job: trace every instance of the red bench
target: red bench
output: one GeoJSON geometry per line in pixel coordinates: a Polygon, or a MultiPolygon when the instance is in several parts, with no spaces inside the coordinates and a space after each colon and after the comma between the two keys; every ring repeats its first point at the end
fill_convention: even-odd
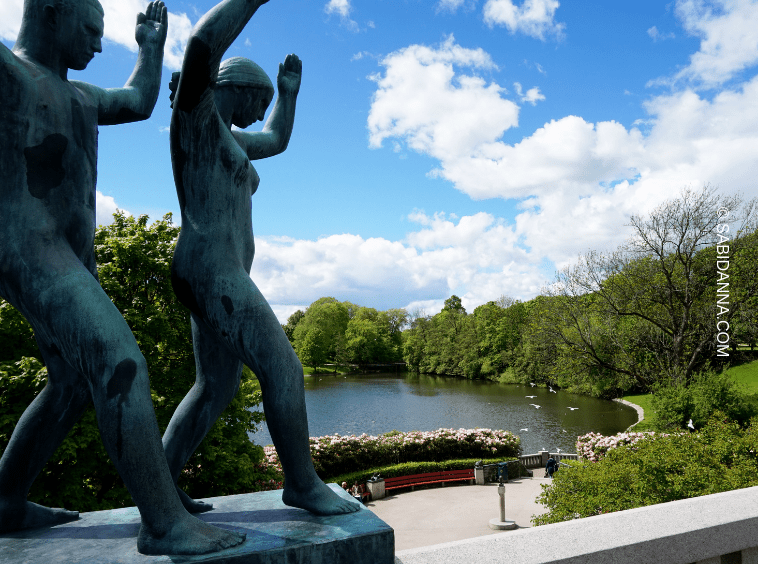
{"type": "Polygon", "coordinates": [[[462,469],[460,470],[452,470],[426,473],[397,477],[385,478],[385,491],[389,490],[409,487],[413,490],[416,485],[423,485],[468,480],[473,482],[474,478],[474,469],[462,469]]]}

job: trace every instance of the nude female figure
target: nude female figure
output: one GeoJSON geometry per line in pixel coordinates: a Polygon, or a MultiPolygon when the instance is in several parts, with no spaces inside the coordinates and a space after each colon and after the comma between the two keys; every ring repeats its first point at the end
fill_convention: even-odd
{"type": "MultiPolygon", "coordinates": [[[[172,283],[178,299],[191,310],[196,372],[196,383],[178,407],[162,439],[172,477],[176,481],[184,465],[238,390],[243,362],[252,369],[261,383],[264,413],[286,477],[282,498],[285,504],[325,515],[356,512],[361,505],[340,497],[321,481],[314,469],[310,453],[302,367],[271,308],[249,276],[254,254],[251,208],[251,198],[260,180],[250,161],[279,154],[286,149],[293,126],[296,99],[301,79],[301,60],[290,54],[280,66],[277,81],[279,96],[264,129],[256,134],[230,130],[233,124],[243,129],[262,118],[274,95],[273,85],[259,66],[239,56],[221,63],[223,54],[265,0],[223,0],[197,23],[189,38],[173,104],[170,139],[173,170],[182,216],[182,227],[172,263],[172,283]]],[[[182,501],[195,511],[208,511],[212,506],[191,500],[185,494],[182,501]]]]}

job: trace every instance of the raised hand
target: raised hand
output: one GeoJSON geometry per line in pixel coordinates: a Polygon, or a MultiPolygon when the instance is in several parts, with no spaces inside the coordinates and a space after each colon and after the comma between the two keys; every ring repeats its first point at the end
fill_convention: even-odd
{"type": "Polygon", "coordinates": [[[137,43],[140,47],[147,44],[152,44],[162,49],[165,43],[167,34],[168,24],[167,10],[162,1],[158,1],[149,3],[144,13],[139,13],[137,17],[137,23],[135,35],[137,43]]]}
{"type": "Polygon", "coordinates": [[[280,64],[277,79],[278,88],[280,95],[284,94],[297,95],[301,83],[302,67],[302,61],[294,54],[288,54],[284,62],[280,64]]]}

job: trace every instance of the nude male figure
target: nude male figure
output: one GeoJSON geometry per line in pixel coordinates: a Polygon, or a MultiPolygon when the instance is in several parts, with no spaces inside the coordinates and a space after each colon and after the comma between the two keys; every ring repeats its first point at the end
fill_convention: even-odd
{"type": "Polygon", "coordinates": [[[68,69],[82,70],[101,49],[104,11],[97,0],[26,0],[21,30],[12,51],[0,44],[0,295],[18,309],[31,324],[49,372],[48,384],[23,414],[0,461],[0,532],[58,524],[78,519],[77,512],[42,507],[26,500],[31,483],[92,400],[104,445],[140,511],[142,522],[137,549],[144,554],[202,554],[238,545],[245,536],[213,527],[190,515],[180,501],[168,469],[151,400],[146,363],[127,324],[98,283],[94,253],[97,126],[147,119],[158,97],[168,14],[162,2],[150,3],[137,20],[136,39],[140,48],[136,68],[123,89],[106,89],[68,80],[68,69]]]}

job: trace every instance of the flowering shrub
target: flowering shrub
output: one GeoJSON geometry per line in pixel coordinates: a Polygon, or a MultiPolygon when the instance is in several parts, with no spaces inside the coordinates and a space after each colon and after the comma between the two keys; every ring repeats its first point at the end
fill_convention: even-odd
{"type": "MultiPolygon", "coordinates": [[[[317,473],[323,478],[389,465],[408,462],[439,461],[463,458],[490,458],[519,456],[521,439],[509,432],[486,429],[439,429],[431,432],[414,431],[405,433],[395,431],[379,436],[359,435],[342,436],[338,434],[310,438],[311,453],[317,473]]],[[[268,463],[281,469],[275,447],[265,447],[264,451],[268,463]]]]}
{"type": "Polygon", "coordinates": [[[619,433],[613,436],[605,436],[599,433],[595,433],[591,432],[577,438],[576,445],[576,452],[580,457],[593,462],[597,462],[607,454],[609,450],[626,445],[633,445],[642,439],[649,438],[667,436],[667,434],[651,432],[625,432],[619,433]]]}
{"type": "Polygon", "coordinates": [[[281,468],[275,465],[271,465],[266,457],[261,463],[254,466],[256,478],[250,491],[253,492],[262,491],[277,490],[283,488],[283,476],[281,472],[281,468]]]}
{"type": "Polygon", "coordinates": [[[542,486],[542,492],[537,499],[549,512],[532,518],[533,525],[541,525],[721,492],[758,485],[758,419],[754,420],[746,430],[722,415],[713,417],[702,429],[692,433],[656,434],[654,440],[642,440],[648,433],[628,433],[642,437],[628,437],[632,448],[608,448],[607,454],[594,463],[584,460],[568,462],[571,467],[558,472],[550,483],[542,486]]]}

